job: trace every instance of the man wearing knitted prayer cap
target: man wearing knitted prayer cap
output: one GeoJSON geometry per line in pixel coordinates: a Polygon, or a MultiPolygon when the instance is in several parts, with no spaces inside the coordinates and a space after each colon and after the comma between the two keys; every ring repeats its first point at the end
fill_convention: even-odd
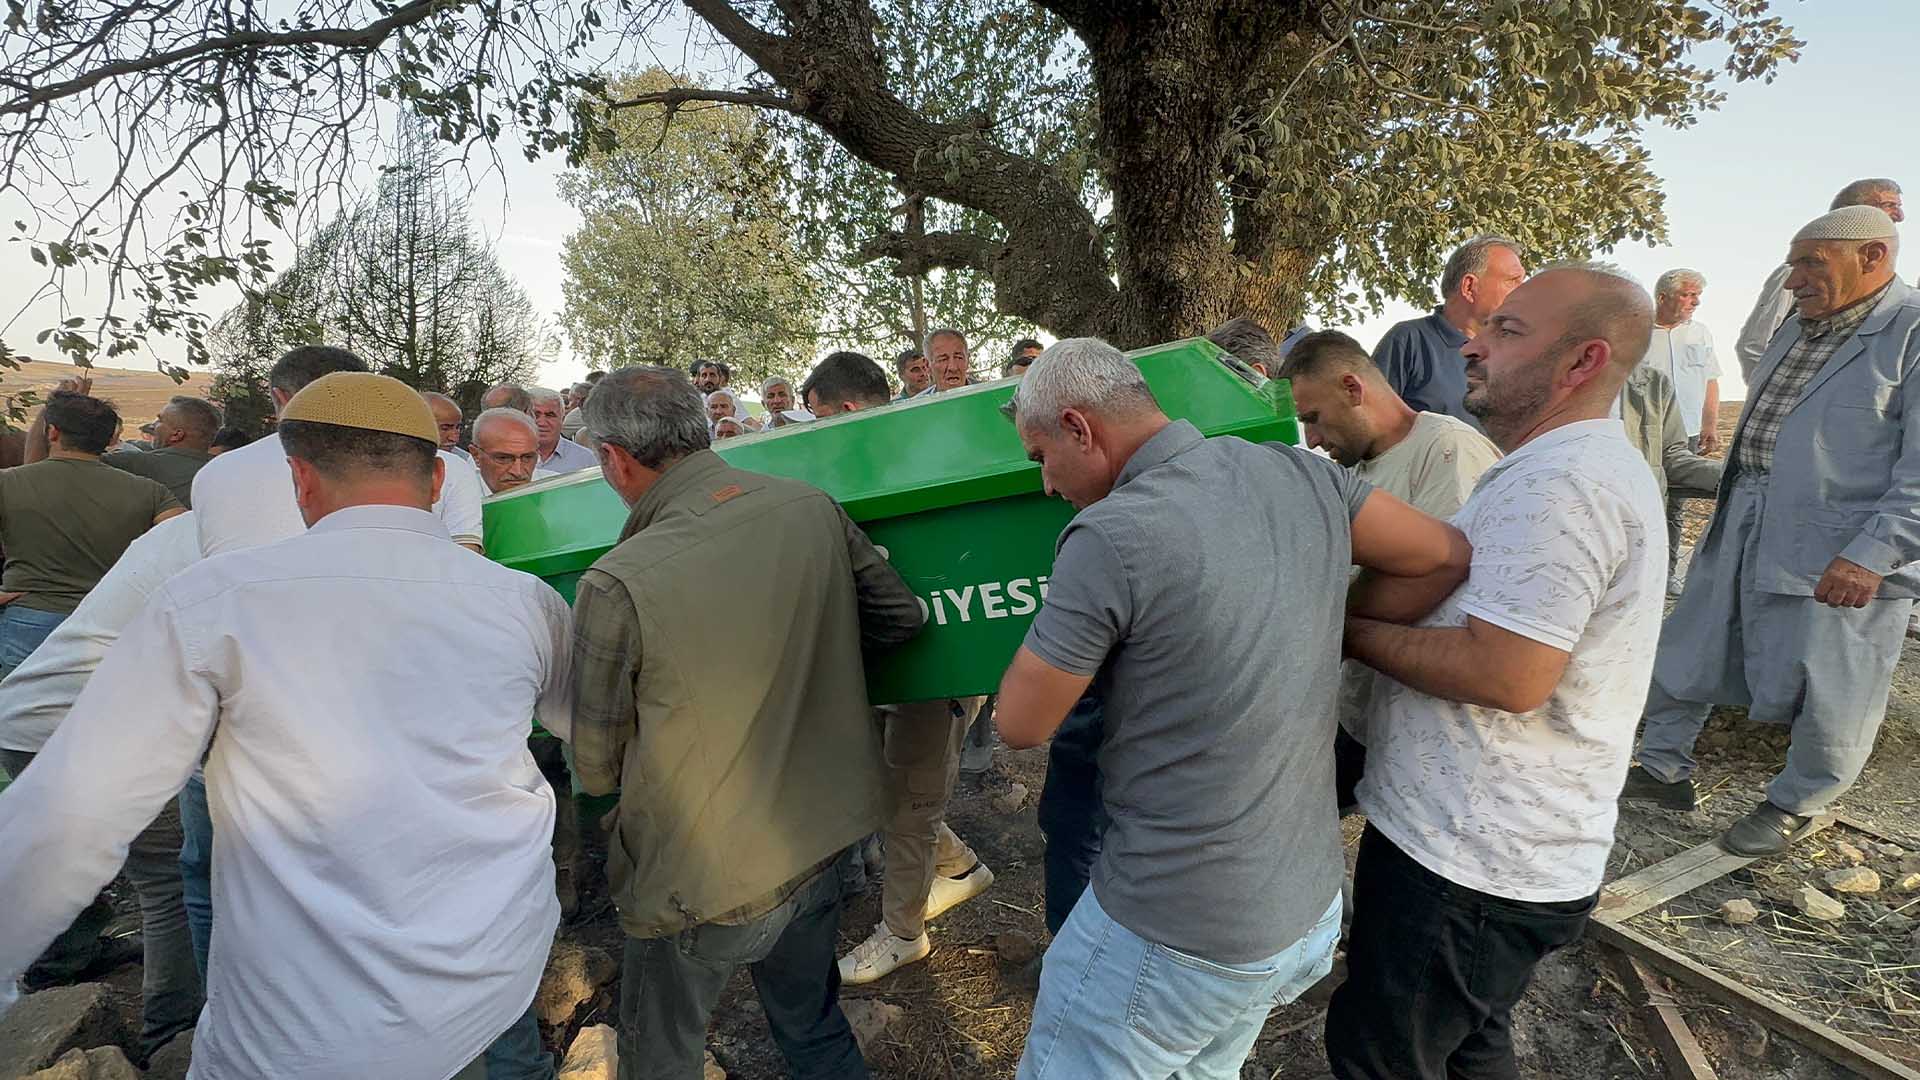
{"type": "Polygon", "coordinates": [[[1791,726],[1791,745],[1764,801],[1721,838],[1728,851],[1753,857],[1778,853],[1811,830],[1812,819],[1848,790],[1866,764],[1885,711],[1892,673],[1920,582],[1920,408],[1920,295],[1894,276],[1898,243],[1893,219],[1876,206],[1849,206],[1818,217],[1794,235],[1786,256],[1796,308],[1760,358],[1727,460],[1715,515],[1698,547],[1682,595],[1663,628],[1637,764],[1630,774],[1622,797],[1685,810],[1694,805],[1692,748],[1713,703],[1745,705],[1751,720],[1791,726]]]}
{"type": "Polygon", "coordinates": [[[306,533],[201,560],[162,584],[106,657],[30,770],[0,796],[0,1010],[20,972],[116,872],[131,839],[180,788],[203,755],[215,833],[208,1001],[195,1034],[193,1073],[198,1080],[484,1077],[483,1053],[498,1040],[539,1038],[530,1007],[558,920],[550,846],[555,799],[526,747],[530,716],[560,735],[569,732],[569,610],[547,585],[458,547],[430,510],[444,476],[430,406],[398,380],[363,372],[337,372],[312,381],[283,406],[278,429],[306,533]]]}

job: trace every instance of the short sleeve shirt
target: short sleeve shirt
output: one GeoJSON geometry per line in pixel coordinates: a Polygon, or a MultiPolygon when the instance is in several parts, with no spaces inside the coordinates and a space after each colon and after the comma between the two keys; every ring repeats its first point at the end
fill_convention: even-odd
{"type": "Polygon", "coordinates": [[[1275,955],[1310,930],[1339,889],[1344,872],[1333,789],[1331,742],[1353,517],[1372,489],[1349,471],[1298,449],[1223,437],[1204,441],[1191,423],[1171,423],[1134,453],[1110,495],[1080,512],[1064,531],[1046,595],[1025,646],[1053,668],[1090,677],[1105,705],[1099,763],[1109,827],[1091,880],[1100,904],[1115,920],[1148,940],[1219,963],[1250,963],[1275,955]]]}
{"type": "Polygon", "coordinates": [[[1596,893],[1603,879],[1636,725],[1649,686],[1663,609],[1666,541],[1663,504],[1654,478],[1616,420],[1591,420],[1566,425],[1538,437],[1492,467],[1454,520],[1475,549],[1468,581],[1418,625],[1433,627],[1464,626],[1470,616],[1569,654],[1564,674],[1544,706],[1528,714],[1517,714],[1435,698],[1381,675],[1374,686],[1367,769],[1357,795],[1370,823],[1423,867],[1461,886],[1531,903],[1576,900],[1596,893]]]}
{"type": "Polygon", "coordinates": [[[212,457],[206,452],[169,447],[160,450],[146,451],[133,449],[115,450],[103,454],[101,460],[110,466],[154,480],[166,486],[183,507],[191,508],[191,489],[194,476],[212,457]]]}
{"type": "Polygon", "coordinates": [[[1450,415],[1479,431],[1480,421],[1465,410],[1463,401],[1466,390],[1465,359],[1459,350],[1470,338],[1444,319],[1440,308],[1427,316],[1402,322],[1390,328],[1376,345],[1373,357],[1395,392],[1415,410],[1450,415]]]}
{"type": "Polygon", "coordinates": [[[1722,372],[1710,331],[1705,325],[1696,321],[1689,321],[1673,328],[1654,327],[1644,362],[1663,372],[1673,383],[1676,401],[1688,438],[1700,436],[1708,383],[1720,379],[1722,372]]]}
{"type": "Polygon", "coordinates": [[[35,610],[69,614],[135,539],[148,530],[161,513],[182,508],[170,492],[154,480],[124,472],[95,460],[53,458],[0,471],[0,548],[4,548],[7,563],[0,577],[0,590],[25,594],[13,603],[35,610]]]}

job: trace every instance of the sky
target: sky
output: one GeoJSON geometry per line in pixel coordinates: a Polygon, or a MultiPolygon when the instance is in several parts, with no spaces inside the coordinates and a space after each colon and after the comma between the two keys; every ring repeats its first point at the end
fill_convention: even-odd
{"type": "MultiPolygon", "coordinates": [[[[1920,92],[1911,81],[1913,58],[1920,57],[1920,0],[1846,0],[1845,4],[1776,0],[1775,8],[1807,43],[1799,63],[1788,66],[1772,84],[1720,82],[1728,100],[1689,130],[1650,127],[1645,134],[1653,170],[1662,179],[1670,227],[1667,247],[1633,244],[1605,254],[1649,285],[1666,269],[1683,266],[1703,272],[1708,283],[1696,320],[1706,323],[1722,353],[1722,397],[1743,396],[1731,346],[1763,280],[1784,255],[1787,239],[1805,221],[1824,211],[1837,188],[1861,176],[1889,176],[1901,181],[1920,204],[1920,123],[1911,111],[1920,92]]],[[[556,155],[529,163],[509,149],[500,172],[486,177],[471,199],[474,217],[540,310],[556,317],[563,305],[560,243],[581,221],[557,195],[556,181],[564,166],[556,155]]],[[[0,245],[0,300],[27,295],[45,279],[20,244],[0,245]]],[[[1341,327],[1369,346],[1393,323],[1422,313],[1407,305],[1392,305],[1382,315],[1341,327]]],[[[541,382],[558,388],[583,377],[586,365],[563,354],[542,366],[541,382]]],[[[48,322],[31,311],[6,333],[9,340],[31,341],[32,330],[48,322]]],[[[237,299],[237,290],[221,289],[206,295],[206,310],[215,315],[237,299]]],[[[716,60],[679,53],[659,58],[672,67],[710,67],[716,60]]],[[[178,348],[162,343],[155,350],[169,361],[180,358],[178,348]]],[[[125,359],[120,366],[153,368],[153,362],[125,359]]],[[[89,297],[74,303],[84,315],[89,297]]],[[[8,303],[0,322],[14,314],[8,303]]],[[[52,360],[44,349],[31,354],[52,360]]]]}

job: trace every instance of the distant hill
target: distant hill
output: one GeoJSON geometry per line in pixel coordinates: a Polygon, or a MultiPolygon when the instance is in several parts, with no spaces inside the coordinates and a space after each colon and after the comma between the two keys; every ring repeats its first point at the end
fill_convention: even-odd
{"type": "Polygon", "coordinates": [[[93,376],[93,394],[111,401],[126,422],[128,437],[136,437],[140,425],[152,420],[167,400],[176,395],[205,396],[211,387],[213,375],[211,369],[194,369],[186,382],[178,384],[159,372],[96,367],[87,372],[69,364],[44,361],[28,361],[17,371],[0,368],[0,398],[32,389],[43,398],[63,379],[86,373],[93,376]]]}

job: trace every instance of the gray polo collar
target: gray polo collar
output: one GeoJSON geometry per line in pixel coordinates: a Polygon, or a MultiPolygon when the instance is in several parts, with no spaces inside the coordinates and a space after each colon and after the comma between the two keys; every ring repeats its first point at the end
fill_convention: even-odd
{"type": "Polygon", "coordinates": [[[1148,469],[1168,461],[1204,441],[1203,435],[1187,420],[1176,420],[1169,423],[1139,447],[1130,458],[1116,479],[1114,487],[1119,488],[1148,469]]]}

